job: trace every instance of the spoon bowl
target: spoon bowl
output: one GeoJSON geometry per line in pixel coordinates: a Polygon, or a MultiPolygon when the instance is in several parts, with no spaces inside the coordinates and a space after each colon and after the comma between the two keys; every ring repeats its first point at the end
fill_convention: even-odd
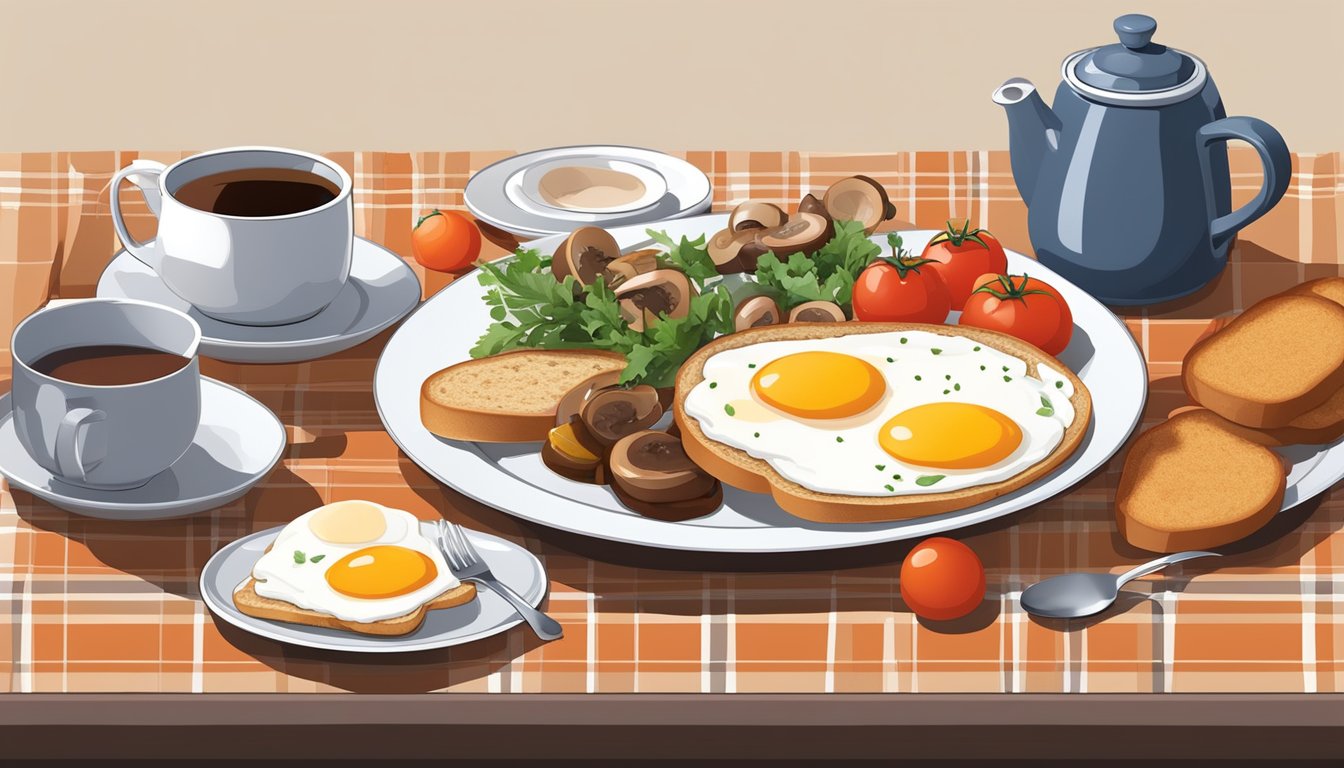
{"type": "Polygon", "coordinates": [[[1179,562],[1200,557],[1221,556],[1216,552],[1190,551],[1168,555],[1138,566],[1120,575],[1078,572],[1061,575],[1037,583],[1024,590],[1019,600],[1021,607],[1030,614],[1045,618],[1065,619],[1086,617],[1102,612],[1112,605],[1118,596],[1119,588],[1129,581],[1179,562]]]}

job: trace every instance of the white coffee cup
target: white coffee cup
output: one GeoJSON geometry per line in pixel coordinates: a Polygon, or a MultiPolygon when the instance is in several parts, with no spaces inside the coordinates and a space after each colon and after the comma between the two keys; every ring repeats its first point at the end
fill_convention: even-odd
{"type": "Polygon", "coordinates": [[[245,325],[278,325],[301,321],[318,313],[335,299],[349,276],[353,242],[352,181],[340,166],[320,156],[291,149],[264,147],[236,147],[201,153],[168,165],[140,159],[116,174],[111,184],[111,204],[114,226],[127,251],[154,270],[169,289],[207,315],[218,320],[245,325]],[[175,197],[184,185],[211,175],[251,170],[277,169],[312,173],[339,190],[333,199],[309,209],[277,215],[231,215],[194,208],[175,197]],[[159,221],[157,237],[146,244],[135,240],[126,228],[120,202],[120,184],[127,179],[142,190],[149,208],[159,221]]]}
{"type": "Polygon", "coordinates": [[[115,490],[141,486],[177,461],[191,446],[200,421],[201,396],[198,350],[202,332],[196,322],[182,312],[158,304],[125,299],[94,299],[44,308],[24,319],[14,331],[11,346],[13,379],[11,396],[16,432],[21,444],[38,464],[66,483],[93,488],[115,490]],[[187,365],[160,377],[132,383],[105,385],[63,380],[33,367],[46,356],[65,349],[110,346],[137,347],[189,358],[187,365]]]}

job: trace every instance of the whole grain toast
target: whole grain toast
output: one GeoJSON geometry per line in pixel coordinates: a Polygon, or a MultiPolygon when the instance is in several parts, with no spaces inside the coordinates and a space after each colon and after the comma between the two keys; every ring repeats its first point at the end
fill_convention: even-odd
{"type": "Polygon", "coordinates": [[[459,363],[441,370],[427,378],[421,387],[420,404],[422,422],[430,432],[444,438],[482,442],[524,442],[544,440],[555,423],[557,408],[561,397],[584,381],[598,374],[622,371],[627,363],[625,357],[618,352],[586,350],[519,350],[459,363]]]}
{"type": "Polygon", "coordinates": [[[326,628],[347,630],[369,635],[394,636],[409,634],[421,626],[428,611],[453,607],[467,603],[476,598],[476,589],[473,583],[464,583],[443,593],[410,613],[397,617],[371,622],[353,622],[343,620],[331,615],[302,608],[286,601],[261,596],[255,590],[256,579],[249,578],[233,595],[234,604],[242,613],[257,618],[326,628]]]}
{"type": "Polygon", "coordinates": [[[1196,343],[1184,359],[1183,385],[1193,401],[1237,424],[1260,429],[1286,427],[1296,419],[1325,404],[1344,384],[1344,306],[1310,293],[1287,293],[1270,297],[1252,306],[1217,332],[1196,343]]]}
{"type": "Polygon", "coordinates": [[[1286,293],[1312,295],[1327,299],[1344,307],[1344,277],[1337,276],[1317,279],[1295,286],[1286,293]]]}
{"type": "Polygon", "coordinates": [[[1134,546],[1159,553],[1216,547],[1241,539],[1262,527],[1280,510],[1286,488],[1286,469],[1280,458],[1266,447],[1225,428],[1223,420],[1209,410],[1197,409],[1182,413],[1140,435],[1127,453],[1116,495],[1117,522],[1121,535],[1134,546]]]}
{"type": "Polygon", "coordinates": [[[930,515],[966,508],[1023,487],[1052,471],[1078,449],[1091,418],[1091,399],[1088,390],[1072,371],[1054,358],[1026,342],[998,332],[969,327],[904,323],[844,323],[791,324],[749,329],[718,338],[695,353],[682,366],[677,376],[674,414],[687,453],[695,463],[726,484],[759,493],[769,493],[783,509],[800,518],[825,523],[880,522],[930,515]],[[951,337],[964,336],[1026,361],[1028,375],[1037,376],[1036,364],[1045,363],[1068,378],[1073,387],[1074,421],[1066,430],[1060,445],[1047,457],[1008,480],[947,492],[888,497],[829,494],[810,490],[783,477],[763,460],[706,436],[695,419],[685,411],[685,400],[691,389],[704,379],[703,368],[708,358],[722,351],[768,341],[820,338],[901,331],[922,331],[951,337]]]}

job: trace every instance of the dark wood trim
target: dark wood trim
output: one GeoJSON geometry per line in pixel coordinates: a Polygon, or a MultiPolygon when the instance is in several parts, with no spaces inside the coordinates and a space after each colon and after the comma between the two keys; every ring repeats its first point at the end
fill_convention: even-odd
{"type": "Polygon", "coordinates": [[[1147,757],[1266,758],[1323,758],[1344,756],[1344,694],[1294,695],[937,695],[617,695],[510,694],[490,695],[208,694],[0,694],[0,757],[386,757],[633,758],[637,757],[874,758],[932,758],[1049,757],[1134,759],[1147,757]]]}

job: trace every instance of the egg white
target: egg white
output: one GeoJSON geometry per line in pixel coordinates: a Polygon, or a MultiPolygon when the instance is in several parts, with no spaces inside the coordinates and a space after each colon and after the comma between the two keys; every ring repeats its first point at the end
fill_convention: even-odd
{"type": "Polygon", "coordinates": [[[459,586],[460,582],[451,573],[438,547],[423,536],[417,519],[408,512],[372,504],[383,512],[387,528],[379,538],[354,544],[333,544],[320,539],[310,531],[308,522],[321,508],[310,511],[288,523],[253,568],[254,589],[261,596],[285,601],[306,609],[332,615],[342,620],[365,623],[406,615],[444,592],[459,586]],[[327,568],[352,552],[374,545],[394,545],[421,552],[433,562],[438,575],[429,584],[406,594],[388,598],[364,599],[347,596],[333,590],[325,578],[327,568]],[[304,553],[304,563],[296,562],[295,551],[304,553]],[[314,556],[322,556],[319,562],[311,562],[314,556]]]}
{"type": "Polygon", "coordinates": [[[1068,378],[1044,365],[1037,365],[1039,378],[1026,376],[1026,362],[973,339],[910,331],[803,340],[770,341],[720,352],[706,360],[703,379],[686,397],[685,408],[709,438],[732,446],[762,460],[786,478],[816,492],[875,497],[946,492],[1006,480],[1045,458],[1057,447],[1075,416],[1070,399],[1074,391],[1068,378]],[[881,448],[877,433],[890,418],[908,409],[935,401],[978,404],[1001,412],[1020,426],[1023,441],[1010,456],[988,467],[976,469],[935,468],[902,463],[881,448]],[[885,378],[887,391],[878,403],[858,416],[835,420],[801,419],[762,403],[753,393],[750,380],[763,366],[785,355],[814,350],[847,354],[870,362],[885,378]]]}

